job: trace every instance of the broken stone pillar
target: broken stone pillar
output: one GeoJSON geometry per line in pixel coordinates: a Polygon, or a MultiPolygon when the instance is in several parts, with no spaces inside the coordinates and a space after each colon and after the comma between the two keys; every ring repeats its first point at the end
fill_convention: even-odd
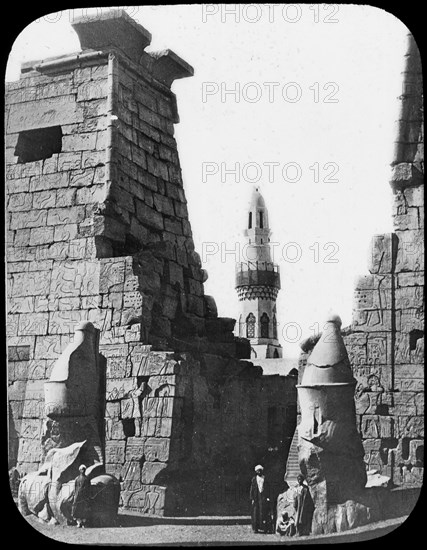
{"type": "Polygon", "coordinates": [[[338,316],[330,316],[327,320],[324,330],[308,359],[301,382],[297,387],[301,412],[301,422],[298,427],[299,441],[299,461],[301,470],[306,477],[315,506],[311,532],[315,534],[342,531],[367,522],[368,510],[358,499],[366,484],[366,472],[363,460],[364,452],[360,436],[357,430],[354,397],[356,381],[353,376],[347,353],[340,331],[341,321],[338,316]]]}
{"type": "Polygon", "coordinates": [[[93,448],[93,457],[95,461],[103,462],[103,457],[99,426],[103,415],[103,407],[101,408],[101,397],[99,355],[99,331],[89,322],[81,322],[76,326],[74,341],[67,346],[53,367],[50,379],[44,383],[45,397],[45,413],[48,418],[43,439],[43,449],[46,454],[53,447],[64,447],[77,442],[87,440],[89,448],[93,448]]]}

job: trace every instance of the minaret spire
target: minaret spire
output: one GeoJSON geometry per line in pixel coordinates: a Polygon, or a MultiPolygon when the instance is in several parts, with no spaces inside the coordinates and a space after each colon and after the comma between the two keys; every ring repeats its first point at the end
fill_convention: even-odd
{"type": "Polygon", "coordinates": [[[246,240],[244,248],[243,260],[236,265],[236,288],[241,307],[238,328],[239,336],[247,338],[251,341],[253,357],[262,358],[282,357],[282,349],[278,341],[277,326],[276,297],[280,288],[280,275],[278,266],[272,262],[270,244],[271,231],[269,226],[268,211],[263,198],[258,187],[254,187],[248,209],[246,226],[244,233],[246,240]]]}

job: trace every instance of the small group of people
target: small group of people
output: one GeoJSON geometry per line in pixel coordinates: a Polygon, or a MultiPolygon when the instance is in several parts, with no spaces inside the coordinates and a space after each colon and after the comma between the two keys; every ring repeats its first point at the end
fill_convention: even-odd
{"type": "Polygon", "coordinates": [[[297,484],[295,488],[290,488],[288,483],[284,481],[284,490],[279,494],[275,503],[269,480],[264,476],[264,468],[258,464],[255,468],[255,475],[252,479],[250,490],[252,532],[275,533],[286,536],[304,536],[310,534],[314,505],[308,486],[302,473],[297,476],[297,484]]]}

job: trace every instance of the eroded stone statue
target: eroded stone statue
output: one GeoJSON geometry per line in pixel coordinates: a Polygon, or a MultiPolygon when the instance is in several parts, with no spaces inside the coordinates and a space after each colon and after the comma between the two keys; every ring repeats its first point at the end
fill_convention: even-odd
{"type": "Polygon", "coordinates": [[[340,331],[341,321],[338,316],[332,314],[328,318],[321,336],[308,359],[301,382],[297,387],[301,413],[301,422],[298,427],[299,443],[299,460],[301,471],[305,475],[315,506],[312,523],[312,534],[328,533],[346,530],[376,519],[377,503],[364,490],[367,479],[362,441],[357,429],[354,396],[356,381],[353,376],[346,349],[340,331]]]}
{"type": "Polygon", "coordinates": [[[101,382],[99,346],[99,331],[89,322],[81,322],[76,326],[74,340],[66,348],[56,362],[52,370],[50,378],[45,384],[45,413],[47,417],[42,443],[45,454],[54,447],[64,447],[77,441],[87,440],[89,444],[93,449],[93,461],[103,462],[100,433],[100,427],[103,421],[103,405],[100,386],[101,382]]]}
{"type": "MultiPolygon", "coordinates": [[[[49,451],[43,464],[38,471],[27,474],[21,481],[18,493],[18,508],[24,516],[34,514],[41,521],[56,524],[73,524],[72,506],[74,501],[75,481],[80,464],[88,457],[87,441],[82,441],[61,449],[54,448],[49,451]]],[[[103,464],[96,463],[87,468],[86,475],[90,481],[89,516],[89,521],[92,526],[103,526],[114,525],[116,520],[120,494],[120,484],[117,479],[110,475],[104,473],[103,464]]]]}
{"type": "Polygon", "coordinates": [[[18,494],[18,506],[23,515],[35,514],[41,521],[55,523],[73,523],[73,507],[76,478],[83,463],[87,466],[86,475],[90,483],[88,510],[88,524],[99,526],[113,525],[117,517],[120,494],[120,482],[113,476],[105,473],[103,454],[100,432],[103,428],[104,406],[102,380],[100,369],[99,342],[99,331],[89,322],[82,322],[76,327],[74,341],[68,345],[55,364],[49,380],[45,384],[45,411],[47,419],[42,440],[44,462],[38,471],[25,475],[21,481],[18,494]]]}

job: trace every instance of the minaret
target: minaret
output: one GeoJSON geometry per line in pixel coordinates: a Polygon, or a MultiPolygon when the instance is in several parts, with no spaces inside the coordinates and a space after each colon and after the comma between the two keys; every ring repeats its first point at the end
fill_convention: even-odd
{"type": "Polygon", "coordinates": [[[238,321],[238,336],[249,339],[252,347],[251,358],[282,358],[282,349],[278,341],[276,300],[280,286],[280,275],[278,266],[271,261],[270,238],[271,233],[268,220],[268,212],[263,198],[258,188],[254,188],[247,214],[247,227],[244,232],[246,243],[242,250],[242,261],[236,265],[236,288],[240,304],[240,313],[238,321]]]}

